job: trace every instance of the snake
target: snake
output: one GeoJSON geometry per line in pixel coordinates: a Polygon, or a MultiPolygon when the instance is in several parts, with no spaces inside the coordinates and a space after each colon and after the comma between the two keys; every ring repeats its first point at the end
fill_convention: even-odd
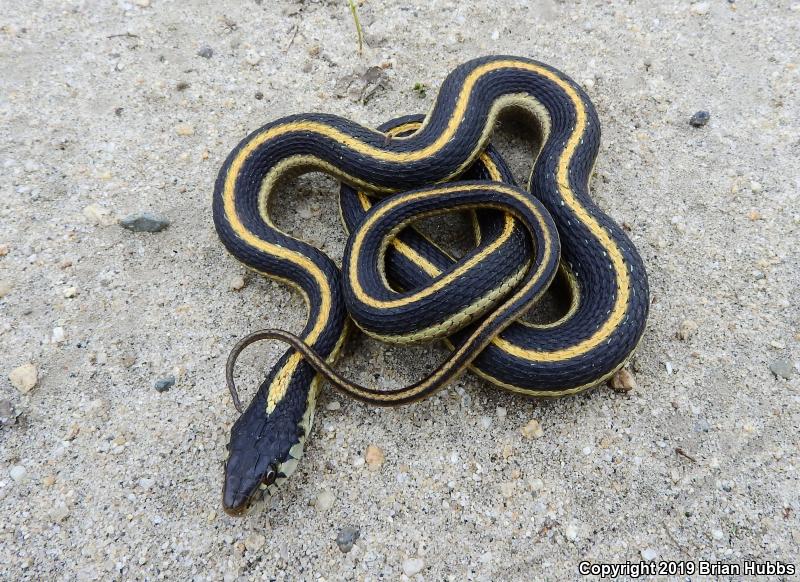
{"type": "Polygon", "coordinates": [[[232,516],[244,515],[266,496],[274,495],[296,469],[304,451],[322,381],[359,401],[380,406],[401,405],[431,396],[468,369],[499,388],[531,397],[556,397],[580,393],[607,380],[627,363],[643,336],[650,304],[646,268],[630,237],[590,198],[589,185],[600,143],[600,122],[593,103],[577,83],[556,68],[525,57],[494,55],[463,62],[445,78],[427,115],[401,117],[374,129],[335,115],[316,113],[295,114],[272,121],[249,134],[230,152],[219,172],[212,197],[215,231],[228,251],[251,270],[296,288],[307,303],[306,326],[297,334],[271,328],[250,333],[233,347],[226,366],[226,380],[240,415],[231,427],[222,493],[223,509],[232,516]],[[340,215],[349,234],[340,269],[322,250],[279,229],[270,216],[270,199],[281,182],[306,172],[321,172],[340,180],[340,215]],[[450,347],[449,355],[432,373],[409,386],[384,391],[350,382],[332,367],[353,326],[381,340],[402,344],[439,339],[450,347]],[[541,138],[526,188],[518,187],[505,161],[489,143],[499,117],[509,111],[523,112],[541,138]],[[236,358],[251,342],[276,339],[289,345],[244,409],[232,377],[236,358]],[[453,256],[412,227],[415,220],[462,210],[471,214],[476,245],[461,257],[453,256]],[[532,323],[522,317],[556,281],[567,291],[568,307],[554,322],[532,323]]]}

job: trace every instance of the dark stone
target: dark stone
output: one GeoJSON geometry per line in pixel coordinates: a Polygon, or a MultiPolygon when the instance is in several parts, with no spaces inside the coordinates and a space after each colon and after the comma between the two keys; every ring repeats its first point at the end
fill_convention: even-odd
{"type": "Polygon", "coordinates": [[[710,113],[704,110],[700,110],[695,113],[690,119],[689,123],[694,127],[703,127],[709,122],[710,118],[710,113]]]}
{"type": "Polygon", "coordinates": [[[358,528],[350,526],[346,526],[339,531],[336,540],[337,545],[342,553],[346,553],[350,552],[353,546],[360,536],[360,531],[358,528]]]}
{"type": "Polygon", "coordinates": [[[169,376],[159,379],[154,383],[154,387],[156,391],[162,393],[167,391],[174,385],[176,380],[174,376],[169,376]]]}

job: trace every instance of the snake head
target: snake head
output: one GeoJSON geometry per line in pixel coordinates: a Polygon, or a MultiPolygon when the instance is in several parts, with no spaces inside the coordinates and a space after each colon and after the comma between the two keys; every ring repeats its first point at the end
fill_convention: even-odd
{"type": "Polygon", "coordinates": [[[240,516],[245,514],[267,495],[273,495],[295,470],[302,454],[306,435],[310,427],[314,406],[314,402],[308,402],[308,389],[291,391],[268,413],[267,396],[275,373],[271,373],[249,405],[232,427],[225,470],[223,490],[223,510],[231,516],[240,516]]]}

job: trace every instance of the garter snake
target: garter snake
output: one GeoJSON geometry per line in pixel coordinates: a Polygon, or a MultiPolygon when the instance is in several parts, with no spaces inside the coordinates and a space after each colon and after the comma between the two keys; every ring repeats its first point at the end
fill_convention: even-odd
{"type": "Polygon", "coordinates": [[[402,118],[376,131],[330,114],[299,114],[276,120],[251,133],[228,155],[216,182],[213,203],[215,227],[226,248],[249,268],[297,287],[309,306],[306,325],[298,336],[277,330],[257,331],[239,342],[228,357],[227,380],[233,388],[233,364],[241,349],[258,339],[277,338],[292,346],[272,369],[253,399],[232,427],[223,491],[223,506],[230,515],[243,514],[264,492],[273,493],[295,469],[311,425],[321,379],[355,398],[378,405],[403,404],[430,395],[468,367],[501,388],[532,396],[558,396],[580,392],[607,379],[627,361],[643,333],[649,306],[646,272],[637,251],[623,231],[592,202],[587,185],[599,147],[600,125],[593,105],[576,83],[554,68],[525,58],[494,56],[472,60],[456,68],[444,81],[430,112],[423,118],[402,118]],[[443,338],[453,347],[450,356],[431,375],[409,387],[382,392],[350,383],[330,368],[347,334],[349,315],[364,332],[397,343],[443,338]],[[269,217],[269,199],[280,179],[304,171],[321,171],[341,180],[341,214],[350,232],[341,271],[324,252],[279,230],[269,217]],[[498,115],[509,108],[522,109],[534,116],[543,139],[525,191],[515,186],[500,158],[487,146],[498,115]],[[414,220],[455,210],[474,210],[477,246],[458,261],[407,226],[414,220]],[[560,320],[543,326],[524,322],[518,318],[546,289],[558,271],[570,290],[571,306],[560,320]]]}

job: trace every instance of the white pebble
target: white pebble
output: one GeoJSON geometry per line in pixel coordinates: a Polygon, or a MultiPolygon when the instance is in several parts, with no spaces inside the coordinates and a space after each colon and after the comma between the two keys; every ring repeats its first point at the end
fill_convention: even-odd
{"type": "Polygon", "coordinates": [[[65,342],[65,331],[63,327],[58,326],[52,329],[51,343],[58,344],[65,342]]]}
{"type": "Polygon", "coordinates": [[[64,288],[63,293],[64,298],[73,298],[77,296],[78,292],[76,287],[68,287],[64,288]]]}
{"type": "Polygon", "coordinates": [[[17,483],[25,483],[28,479],[27,471],[25,467],[21,465],[16,465],[10,468],[9,474],[11,478],[17,483]]]}
{"type": "Polygon", "coordinates": [[[85,218],[91,223],[96,225],[107,226],[114,224],[115,220],[110,211],[96,204],[91,204],[83,208],[82,212],[85,218]]]}
{"type": "Polygon", "coordinates": [[[424,561],[420,558],[410,558],[403,561],[402,566],[402,570],[405,575],[410,577],[415,575],[423,570],[425,566],[424,561]]]}
{"type": "Polygon", "coordinates": [[[57,502],[52,508],[49,512],[50,519],[56,523],[63,522],[68,517],[70,513],[69,509],[66,504],[62,502],[57,502]]]}
{"type": "Polygon", "coordinates": [[[493,420],[491,417],[487,416],[482,416],[480,420],[480,422],[481,426],[485,429],[489,429],[491,427],[493,420]]]}
{"type": "Polygon", "coordinates": [[[244,288],[246,283],[244,277],[240,276],[234,276],[229,282],[229,289],[232,291],[238,291],[244,288]]]}
{"type": "Polygon", "coordinates": [[[315,505],[316,509],[320,512],[325,512],[329,510],[333,506],[335,499],[333,494],[328,490],[322,490],[317,496],[315,501],[315,505]]]}
{"type": "Polygon", "coordinates": [[[570,524],[565,530],[565,535],[567,539],[571,541],[575,541],[578,537],[578,533],[577,529],[574,525],[570,524]]]}
{"type": "Polygon", "coordinates": [[[717,540],[721,540],[724,536],[723,532],[721,530],[717,529],[712,531],[712,535],[713,539],[717,540]]]}
{"type": "Polygon", "coordinates": [[[250,65],[254,66],[258,65],[261,61],[261,56],[257,53],[253,51],[249,51],[245,58],[245,62],[250,65]]]}
{"type": "Polygon", "coordinates": [[[658,553],[652,548],[647,547],[640,552],[643,559],[649,562],[654,560],[658,557],[658,553]]]}
{"type": "Polygon", "coordinates": [[[529,483],[532,491],[540,491],[544,488],[544,484],[543,480],[538,478],[533,478],[535,479],[531,479],[529,483]]]}
{"type": "Polygon", "coordinates": [[[691,5],[690,9],[691,13],[698,15],[705,15],[709,13],[710,7],[709,2],[698,2],[691,5]]]}
{"type": "Polygon", "coordinates": [[[496,415],[498,419],[502,419],[506,418],[507,414],[507,409],[504,407],[497,407],[496,411],[496,415]]]}
{"type": "Polygon", "coordinates": [[[340,402],[335,400],[330,402],[326,405],[326,409],[330,411],[335,411],[340,410],[341,406],[340,402]]]}

